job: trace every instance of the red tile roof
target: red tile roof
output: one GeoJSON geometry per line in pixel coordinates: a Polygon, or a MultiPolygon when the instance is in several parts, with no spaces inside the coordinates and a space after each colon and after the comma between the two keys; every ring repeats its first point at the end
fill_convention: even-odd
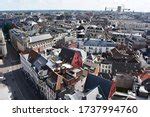
{"type": "Polygon", "coordinates": [[[140,74],[140,79],[143,81],[147,79],[150,79],[150,70],[146,71],[144,73],[140,74]]]}

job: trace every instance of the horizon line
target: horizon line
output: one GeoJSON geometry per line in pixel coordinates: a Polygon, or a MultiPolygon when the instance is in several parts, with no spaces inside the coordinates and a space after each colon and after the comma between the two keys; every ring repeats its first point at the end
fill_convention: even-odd
{"type": "MultiPolygon", "coordinates": [[[[100,10],[96,9],[7,9],[1,10],[0,8],[0,12],[9,11],[104,11],[106,10],[98,9],[100,10]]],[[[141,13],[150,13],[150,11],[137,11],[133,10],[131,11],[126,11],[128,12],[141,13]]],[[[117,12],[115,10],[113,11],[109,11],[108,9],[108,12],[117,12]]]]}

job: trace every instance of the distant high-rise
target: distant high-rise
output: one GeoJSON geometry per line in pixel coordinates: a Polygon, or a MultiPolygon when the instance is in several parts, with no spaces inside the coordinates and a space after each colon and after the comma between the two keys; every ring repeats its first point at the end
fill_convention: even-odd
{"type": "Polygon", "coordinates": [[[120,6],[117,7],[117,12],[121,12],[122,11],[122,7],[120,6]]]}

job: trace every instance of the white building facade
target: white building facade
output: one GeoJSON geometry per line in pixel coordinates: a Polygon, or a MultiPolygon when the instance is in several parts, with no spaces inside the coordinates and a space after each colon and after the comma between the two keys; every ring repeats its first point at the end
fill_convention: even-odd
{"type": "Polygon", "coordinates": [[[11,29],[9,33],[10,33],[10,39],[12,44],[15,48],[17,50],[23,52],[29,49],[32,49],[36,51],[36,52],[40,52],[44,50],[44,49],[48,47],[53,46],[53,37],[49,34],[41,34],[33,36],[29,36],[27,33],[22,31],[18,29],[11,29]]]}
{"type": "Polygon", "coordinates": [[[112,41],[108,41],[100,39],[88,39],[90,40],[86,39],[78,39],[78,43],[79,47],[80,48],[86,51],[86,52],[93,53],[98,53],[96,54],[100,53],[98,54],[104,53],[108,51],[108,52],[115,48],[116,45],[115,42],[112,41]]]}
{"type": "Polygon", "coordinates": [[[31,64],[26,58],[27,55],[28,57],[27,53],[25,56],[21,54],[20,53],[20,58],[22,67],[25,73],[26,73],[31,77],[29,78],[33,78],[31,79],[34,83],[35,81],[35,84],[38,84],[39,80],[38,75],[35,71],[31,64]]]}
{"type": "Polygon", "coordinates": [[[0,28],[0,57],[6,57],[7,53],[6,43],[4,37],[2,30],[0,28]]]}
{"type": "MultiPolygon", "coordinates": [[[[39,72],[37,73],[34,68],[35,67],[32,67],[31,63],[27,60],[28,56],[27,54],[24,55],[20,54],[20,57],[22,68],[27,77],[29,77],[31,80],[35,85],[36,86],[38,87],[36,87],[40,92],[40,94],[44,95],[45,99],[49,100],[53,100],[56,99],[56,95],[55,91],[50,88],[45,80],[41,79],[40,80],[39,72]]],[[[50,77],[49,75],[48,77],[50,77]]]]}
{"type": "Polygon", "coordinates": [[[101,63],[100,66],[100,72],[103,73],[112,73],[112,64],[108,63],[101,63]]]}

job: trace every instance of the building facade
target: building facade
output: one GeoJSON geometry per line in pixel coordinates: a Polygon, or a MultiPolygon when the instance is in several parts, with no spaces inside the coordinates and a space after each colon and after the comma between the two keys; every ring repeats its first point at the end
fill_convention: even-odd
{"type": "Polygon", "coordinates": [[[86,52],[93,53],[91,54],[97,53],[101,54],[106,52],[109,51],[110,51],[115,48],[116,45],[115,42],[111,41],[112,40],[108,41],[110,40],[98,39],[83,39],[85,40],[82,39],[80,40],[78,40],[78,44],[81,44],[78,46],[82,48],[80,49],[84,49],[86,52]]]}
{"type": "Polygon", "coordinates": [[[105,60],[101,62],[100,67],[100,72],[103,73],[107,73],[111,74],[112,72],[112,63],[106,60],[105,62],[105,60]]]}
{"type": "Polygon", "coordinates": [[[90,25],[92,26],[88,26],[86,30],[86,36],[90,38],[100,38],[103,34],[104,29],[102,27],[98,27],[94,25],[90,25]]]}
{"type": "Polygon", "coordinates": [[[34,36],[30,36],[25,32],[22,31],[18,29],[11,29],[10,32],[10,36],[11,42],[15,49],[22,52],[25,52],[31,49],[35,50],[35,51],[39,52],[43,51],[46,47],[52,46],[53,44],[52,40],[53,40],[52,36],[49,34],[42,34],[34,36]]]}
{"type": "Polygon", "coordinates": [[[7,53],[7,49],[6,44],[2,30],[0,28],[0,57],[6,57],[7,53]]]}

